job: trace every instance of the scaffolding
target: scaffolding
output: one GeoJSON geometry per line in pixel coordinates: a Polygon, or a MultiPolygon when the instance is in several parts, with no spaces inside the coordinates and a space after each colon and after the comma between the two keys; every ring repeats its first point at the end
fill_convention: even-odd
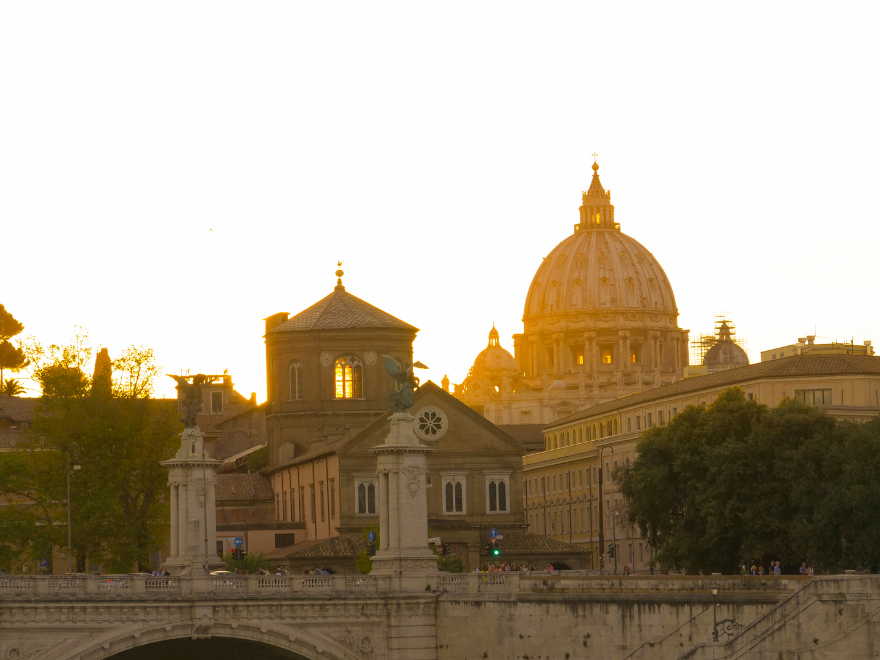
{"type": "Polygon", "coordinates": [[[717,343],[720,336],[720,332],[722,324],[726,324],[730,332],[731,340],[748,353],[746,336],[742,335],[737,336],[735,324],[732,320],[732,314],[729,312],[719,312],[714,315],[714,330],[712,334],[700,333],[698,337],[692,337],[690,344],[690,365],[701,365],[705,356],[709,349],[717,343]]]}

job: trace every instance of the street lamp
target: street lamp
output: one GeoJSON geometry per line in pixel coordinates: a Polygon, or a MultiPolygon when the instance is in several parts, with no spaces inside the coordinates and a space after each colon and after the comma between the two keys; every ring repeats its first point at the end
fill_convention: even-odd
{"type": "Polygon", "coordinates": [[[564,517],[557,511],[548,516],[548,519],[551,524],[551,530],[555,533],[555,526],[558,521],[560,528],[560,535],[563,536],[564,534],[564,517]]]}
{"type": "MultiPolygon", "coordinates": [[[[598,486],[599,490],[598,514],[599,520],[599,541],[600,551],[606,553],[605,543],[604,514],[604,494],[603,490],[604,482],[603,466],[602,459],[604,449],[610,449],[611,453],[615,453],[613,447],[604,446],[599,448],[598,486]]],[[[600,569],[604,569],[604,560],[600,558],[600,569]]]]}
{"type": "Polygon", "coordinates": [[[70,480],[71,468],[70,461],[72,448],[74,452],[74,464],[71,470],[76,471],[82,470],[79,464],[78,455],[81,447],[75,442],[71,442],[67,450],[66,474],[67,476],[67,503],[68,525],[68,548],[69,572],[73,574],[72,553],[72,537],[71,514],[71,497],[70,480]]]}
{"type": "Polygon", "coordinates": [[[717,608],[716,599],[720,589],[719,585],[716,583],[711,585],[711,593],[713,597],[713,602],[712,606],[713,612],[713,642],[718,642],[717,618],[717,614],[716,609],[717,608]]]}
{"type": "Polygon", "coordinates": [[[617,575],[618,561],[618,550],[616,542],[616,533],[617,519],[619,516],[619,511],[614,510],[613,514],[613,523],[612,527],[613,533],[614,555],[614,574],[617,575]]]}

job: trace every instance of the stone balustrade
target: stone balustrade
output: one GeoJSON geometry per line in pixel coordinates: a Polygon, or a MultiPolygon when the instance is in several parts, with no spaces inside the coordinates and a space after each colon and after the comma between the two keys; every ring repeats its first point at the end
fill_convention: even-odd
{"type": "MultiPolygon", "coordinates": [[[[157,597],[208,595],[218,597],[285,596],[314,596],[386,594],[400,591],[400,583],[389,576],[315,575],[220,575],[199,574],[187,576],[150,576],[128,575],[90,576],[0,576],[0,600],[27,598],[65,599],[70,598],[157,597]]],[[[764,594],[773,599],[799,589],[808,578],[793,576],[771,577],[711,576],[608,576],[576,571],[530,572],[463,573],[459,574],[439,573],[425,580],[429,591],[456,594],[481,593],[580,593],[617,595],[638,594],[708,596],[712,584],[719,583],[721,598],[735,598],[739,595],[751,598],[764,594]]]]}

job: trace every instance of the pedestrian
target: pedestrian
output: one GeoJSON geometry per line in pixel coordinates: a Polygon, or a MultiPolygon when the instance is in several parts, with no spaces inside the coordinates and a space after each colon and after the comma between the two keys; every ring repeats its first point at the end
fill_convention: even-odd
{"type": "Polygon", "coordinates": [[[805,561],[803,561],[799,569],[799,573],[802,575],[806,576],[808,573],[808,568],[805,561]]]}
{"type": "Polygon", "coordinates": [[[759,574],[757,566],[753,564],[751,568],[751,574],[752,576],[756,576],[759,574]]]}
{"type": "Polygon", "coordinates": [[[807,575],[810,576],[814,576],[814,569],[813,565],[811,565],[808,567],[808,571],[807,575]]]}
{"type": "Polygon", "coordinates": [[[781,569],[781,565],[779,561],[776,561],[773,570],[773,574],[776,576],[781,576],[782,572],[781,569]]]}
{"type": "Polygon", "coordinates": [[[764,565],[760,566],[758,570],[758,574],[759,576],[763,576],[765,575],[765,571],[763,566],[764,565]]]}

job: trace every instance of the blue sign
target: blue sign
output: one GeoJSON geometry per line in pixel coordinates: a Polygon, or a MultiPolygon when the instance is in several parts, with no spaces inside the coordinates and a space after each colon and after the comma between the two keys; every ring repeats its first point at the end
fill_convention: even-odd
{"type": "Polygon", "coordinates": [[[40,563],[40,567],[42,568],[46,568],[48,564],[48,563],[47,559],[41,559],[40,563]]]}
{"type": "Polygon", "coordinates": [[[490,538],[495,539],[498,537],[498,533],[497,529],[493,527],[489,532],[489,534],[490,538]]]}
{"type": "Polygon", "coordinates": [[[376,537],[376,536],[375,532],[371,531],[370,531],[367,536],[368,539],[371,543],[375,541],[376,537]]]}
{"type": "Polygon", "coordinates": [[[234,546],[239,547],[243,545],[243,539],[240,537],[235,537],[232,542],[234,546]]]}

